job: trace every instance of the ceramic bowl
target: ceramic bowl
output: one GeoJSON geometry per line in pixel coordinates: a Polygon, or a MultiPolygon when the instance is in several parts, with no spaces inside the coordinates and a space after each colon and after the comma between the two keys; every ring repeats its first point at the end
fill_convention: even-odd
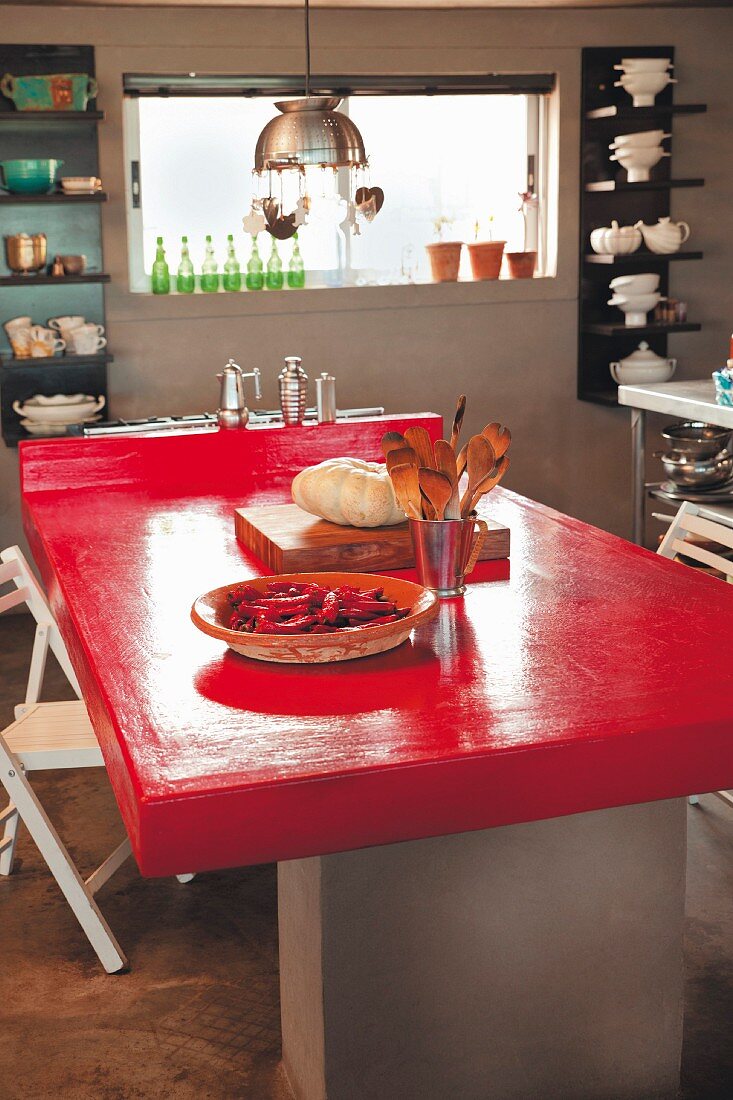
{"type": "Polygon", "coordinates": [[[609,285],[612,292],[618,295],[628,295],[632,296],[653,293],[658,290],[661,275],[650,273],[640,273],[631,275],[620,276],[612,279],[609,285]]]}
{"type": "Polygon", "coordinates": [[[613,143],[608,147],[616,150],[640,147],[655,146],[659,145],[663,139],[670,137],[671,135],[662,130],[651,130],[620,135],[615,135],[613,143]]]}
{"type": "Polygon", "coordinates": [[[63,161],[54,159],[26,159],[24,160],[10,160],[0,162],[0,182],[10,193],[27,194],[43,194],[49,192],[54,185],[58,171],[63,164],[63,161]]]}
{"type": "Polygon", "coordinates": [[[60,436],[65,435],[69,426],[80,423],[89,423],[98,422],[101,418],[100,414],[95,416],[85,417],[82,421],[76,420],[65,423],[21,419],[20,424],[29,434],[39,436],[60,436]]]}
{"type": "Polygon", "coordinates": [[[67,424],[80,422],[92,416],[104,407],[106,400],[102,395],[96,399],[90,395],[77,394],[73,395],[55,395],[51,399],[39,394],[21,404],[18,400],[13,403],[13,408],[18,415],[32,421],[38,422],[67,424]]]}
{"type": "Polygon", "coordinates": [[[670,83],[677,81],[667,72],[641,71],[623,73],[618,82],[625,90],[631,94],[656,95],[670,83]]]}
{"type": "Polygon", "coordinates": [[[315,664],[343,661],[385,652],[398,646],[407,639],[414,628],[430,621],[438,615],[439,599],[424,587],[413,582],[368,574],[338,572],[289,574],[249,579],[245,582],[264,592],[268,583],[275,581],[314,582],[333,587],[348,583],[365,590],[382,584],[386,597],[396,601],[399,606],[411,608],[410,613],[401,621],[352,631],[338,631],[326,634],[285,637],[276,635],[248,634],[229,629],[226,625],[231,614],[227,596],[237,582],[210,591],[196,600],[191,611],[192,622],[204,633],[227,644],[234,652],[256,660],[280,663],[315,664]]]}
{"type": "Polygon", "coordinates": [[[636,385],[667,382],[673,377],[676,367],[676,362],[662,360],[659,364],[639,365],[623,365],[619,363],[613,363],[608,366],[612,377],[620,385],[636,385]]]}
{"type": "Polygon", "coordinates": [[[617,161],[627,168],[650,168],[654,166],[666,155],[661,146],[634,146],[634,147],[618,149],[610,159],[617,161]]]}
{"type": "Polygon", "coordinates": [[[623,71],[627,73],[646,72],[664,72],[673,66],[670,58],[622,58],[621,63],[614,66],[614,69],[623,71]]]}

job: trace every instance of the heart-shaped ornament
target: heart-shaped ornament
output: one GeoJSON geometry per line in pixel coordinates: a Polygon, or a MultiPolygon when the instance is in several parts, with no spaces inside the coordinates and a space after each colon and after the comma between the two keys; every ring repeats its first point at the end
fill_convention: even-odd
{"type": "Polygon", "coordinates": [[[372,221],[380,210],[384,202],[384,193],[382,189],[378,187],[359,187],[355,194],[355,203],[357,212],[368,222],[372,221]]]}

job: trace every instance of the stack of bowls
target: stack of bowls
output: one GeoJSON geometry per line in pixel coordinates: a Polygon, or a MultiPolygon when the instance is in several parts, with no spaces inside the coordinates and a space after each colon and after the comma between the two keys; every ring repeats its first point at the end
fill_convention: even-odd
{"type": "Polygon", "coordinates": [[[656,95],[671,83],[676,83],[675,79],[671,77],[668,70],[673,66],[670,58],[623,58],[621,64],[613,66],[622,74],[614,86],[623,88],[631,96],[634,107],[649,107],[654,105],[656,95]]]}
{"type": "Polygon", "coordinates": [[[619,163],[626,169],[629,182],[644,182],[649,180],[650,171],[662,158],[671,155],[661,147],[661,141],[671,135],[661,130],[650,130],[621,135],[617,135],[609,146],[613,153],[610,159],[619,163]]]}
{"type": "Polygon", "coordinates": [[[618,307],[625,315],[626,326],[644,326],[647,322],[647,314],[663,299],[658,290],[660,275],[653,273],[641,273],[637,274],[620,276],[610,281],[609,288],[613,294],[607,305],[618,307]]]}
{"type": "Polygon", "coordinates": [[[703,492],[719,488],[730,480],[733,473],[733,457],[729,449],[733,431],[698,422],[685,422],[666,426],[661,435],[670,449],[660,455],[665,472],[670,480],[673,488],[699,491],[703,492]]]}
{"type": "Polygon", "coordinates": [[[56,181],[57,174],[64,162],[56,159],[25,159],[21,160],[8,160],[0,162],[0,184],[11,193],[24,194],[45,194],[52,190],[56,181]]]}

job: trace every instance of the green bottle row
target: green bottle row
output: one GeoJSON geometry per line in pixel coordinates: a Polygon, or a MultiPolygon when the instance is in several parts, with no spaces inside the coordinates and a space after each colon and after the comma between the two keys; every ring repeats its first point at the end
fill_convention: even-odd
{"type": "MultiPolygon", "coordinates": [[[[296,233],[293,238],[293,249],[286,277],[275,238],[271,238],[271,253],[265,268],[259,253],[256,236],[252,238],[252,248],[244,279],[235,253],[233,235],[228,235],[227,256],[220,276],[210,234],[206,238],[205,256],[198,281],[200,290],[205,293],[217,293],[221,287],[224,291],[235,292],[243,290],[283,289],[287,280],[287,286],[293,290],[305,287],[306,275],[296,233]]],[[[151,289],[153,294],[168,294],[171,290],[171,277],[162,237],[157,237],[156,255],[151,274],[151,289]]],[[[196,288],[196,276],[189,252],[187,237],[183,235],[180,261],[175,282],[175,288],[179,294],[193,293],[196,288]]]]}

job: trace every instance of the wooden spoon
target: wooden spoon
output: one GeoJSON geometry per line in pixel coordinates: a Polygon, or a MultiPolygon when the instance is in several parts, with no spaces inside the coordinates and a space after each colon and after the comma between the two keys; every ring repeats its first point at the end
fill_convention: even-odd
{"type": "Polygon", "coordinates": [[[467,462],[468,444],[464,444],[457,456],[456,460],[457,466],[457,473],[459,481],[465,472],[467,462]]]}
{"type": "Polygon", "coordinates": [[[495,457],[493,449],[488,440],[482,435],[476,435],[469,440],[467,454],[468,486],[460,501],[460,509],[462,518],[466,518],[471,510],[471,503],[478,485],[492,470],[495,465],[495,457]]]}
{"type": "Polygon", "coordinates": [[[404,464],[392,468],[390,475],[397,500],[400,506],[407,516],[414,519],[422,519],[422,509],[420,487],[417,467],[412,465],[404,464]]]}
{"type": "Polygon", "coordinates": [[[386,461],[387,471],[390,472],[394,466],[406,464],[411,465],[418,466],[417,456],[412,448],[406,445],[406,446],[395,448],[389,451],[386,456],[386,461]]]}
{"type": "Polygon", "coordinates": [[[509,448],[511,441],[511,432],[506,427],[502,427],[498,422],[492,422],[483,429],[482,434],[491,444],[497,459],[503,456],[509,448]]]}
{"type": "Polygon", "coordinates": [[[405,438],[401,433],[389,431],[383,437],[381,443],[383,453],[386,459],[387,454],[392,450],[406,446],[405,438]]]}
{"type": "Polygon", "coordinates": [[[430,436],[426,429],[420,426],[412,426],[404,432],[405,439],[408,445],[412,447],[417,456],[419,466],[435,469],[436,467],[432,443],[430,436]]]}
{"type": "Polygon", "coordinates": [[[466,405],[466,395],[461,395],[458,400],[452,428],[450,444],[455,454],[461,428],[465,413],[466,405]]]}
{"type": "Polygon", "coordinates": [[[445,509],[451,498],[453,491],[453,486],[450,480],[443,474],[435,470],[425,467],[420,467],[418,473],[420,489],[427,498],[435,512],[435,520],[443,520],[445,509]]]}
{"type": "Polygon", "coordinates": [[[439,472],[448,478],[452,487],[452,493],[444,514],[444,519],[456,520],[460,519],[460,501],[458,484],[459,480],[456,457],[453,446],[443,439],[436,441],[434,447],[435,457],[439,472]]]}
{"type": "Polygon", "coordinates": [[[501,481],[510,465],[510,460],[508,456],[504,455],[498,461],[495,467],[476,487],[471,503],[468,514],[474,510],[480,498],[489,492],[501,481]]]}

